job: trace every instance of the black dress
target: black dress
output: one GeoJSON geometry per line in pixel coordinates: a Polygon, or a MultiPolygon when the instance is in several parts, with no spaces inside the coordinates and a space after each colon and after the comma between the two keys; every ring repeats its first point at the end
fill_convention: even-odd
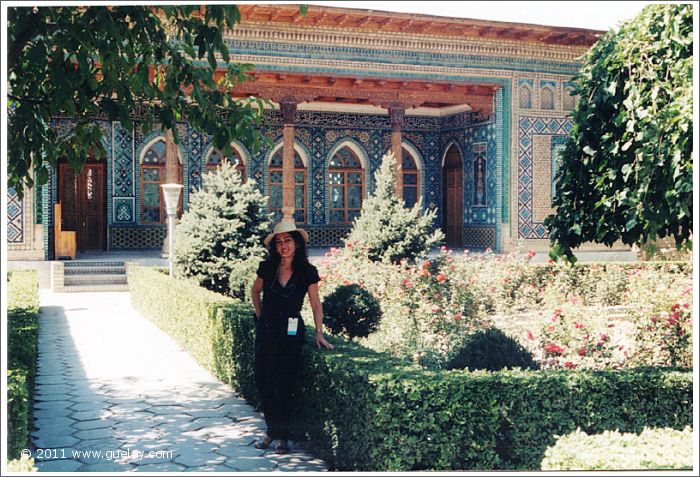
{"type": "Polygon", "coordinates": [[[305,339],[305,327],[300,312],[309,286],[321,280],[316,267],[307,263],[303,270],[294,270],[287,284],[283,286],[279,283],[277,266],[269,261],[262,261],[259,266],[257,274],[263,281],[262,313],[256,324],[255,363],[255,375],[256,385],[268,429],[267,434],[274,439],[288,439],[292,400],[301,367],[301,352],[305,339]],[[296,335],[288,335],[288,320],[291,317],[299,318],[296,335]]]}

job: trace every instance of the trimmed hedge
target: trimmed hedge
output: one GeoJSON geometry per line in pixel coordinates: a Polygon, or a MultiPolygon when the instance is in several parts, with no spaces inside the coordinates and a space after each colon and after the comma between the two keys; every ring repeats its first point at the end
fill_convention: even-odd
{"type": "MultiPolygon", "coordinates": [[[[668,427],[680,429],[692,422],[692,372],[667,369],[639,369],[586,372],[512,370],[496,372],[463,370],[428,372],[338,338],[331,338],[337,349],[319,351],[309,342],[304,351],[303,384],[294,423],[298,438],[308,439],[311,449],[334,470],[372,470],[376,471],[443,470],[539,469],[546,449],[554,444],[556,435],[564,435],[580,428],[589,433],[616,428],[624,432],[639,432],[645,427],[668,427]]],[[[153,270],[131,268],[129,281],[135,306],[175,336],[184,336],[182,343],[201,363],[252,403],[257,403],[253,372],[254,324],[251,307],[223,299],[215,300],[211,293],[190,283],[179,282],[153,270]]]]}
{"type": "Polygon", "coordinates": [[[38,320],[39,310],[38,279],[36,271],[32,270],[8,272],[7,293],[8,299],[7,318],[8,322],[7,339],[8,375],[7,375],[8,459],[19,459],[21,450],[28,448],[30,442],[32,399],[36,374],[37,344],[39,324],[38,320]]]}
{"type": "Polygon", "coordinates": [[[601,434],[589,435],[579,429],[574,432],[558,439],[555,445],[547,449],[542,465],[542,470],[652,470],[693,469],[693,434],[692,427],[688,426],[681,431],[667,428],[654,429],[646,428],[639,434],[606,431],[601,434]]]}

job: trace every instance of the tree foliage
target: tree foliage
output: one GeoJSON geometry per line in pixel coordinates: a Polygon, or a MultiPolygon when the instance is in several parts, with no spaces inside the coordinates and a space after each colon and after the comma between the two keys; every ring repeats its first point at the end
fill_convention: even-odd
{"type": "Polygon", "coordinates": [[[553,204],[557,212],[545,220],[550,233],[553,257],[565,256],[573,261],[572,249],[589,240],[611,246],[619,240],[628,245],[650,243],[667,236],[674,236],[677,247],[691,247],[692,215],[692,115],[693,5],[668,4],[647,6],[639,16],[604,36],[587,53],[584,66],[575,78],[577,87],[574,93],[580,96],[573,118],[574,124],[570,137],[561,155],[553,204]]]}
{"type": "Polygon", "coordinates": [[[262,107],[254,107],[255,100],[233,100],[226,92],[227,87],[244,80],[251,65],[231,62],[223,34],[241,20],[236,5],[168,6],[142,6],[36,7],[9,7],[8,13],[8,185],[22,195],[23,185],[44,184],[48,178],[47,164],[55,167],[60,157],[64,157],[78,171],[91,151],[97,158],[105,156],[100,144],[102,134],[96,119],[100,117],[119,122],[128,129],[133,129],[132,113],[139,111],[138,127],[145,132],[156,125],[172,130],[177,141],[176,122],[184,117],[195,128],[212,135],[214,145],[225,154],[230,152],[230,144],[234,137],[256,149],[259,136],[254,128],[262,121],[262,107]],[[76,119],[76,124],[70,137],[60,137],[51,125],[51,118],[62,115],[76,119]]]}
{"type": "Polygon", "coordinates": [[[242,184],[240,173],[231,165],[225,161],[220,167],[204,176],[204,188],[190,196],[189,210],[183,216],[175,231],[173,250],[175,268],[178,274],[196,279],[200,285],[210,290],[243,299],[252,282],[258,265],[266,253],[262,240],[269,230],[270,218],[266,208],[266,200],[259,191],[252,180],[242,184]]]}
{"type": "Polygon", "coordinates": [[[396,195],[396,182],[393,156],[389,153],[383,156],[381,165],[375,176],[375,192],[363,202],[361,214],[355,221],[352,229],[345,242],[354,252],[364,254],[372,261],[389,261],[397,264],[403,259],[414,260],[427,254],[432,246],[440,242],[444,237],[442,231],[433,227],[437,211],[433,210],[422,211],[422,200],[418,201],[411,209],[406,208],[402,199],[396,195]]]}

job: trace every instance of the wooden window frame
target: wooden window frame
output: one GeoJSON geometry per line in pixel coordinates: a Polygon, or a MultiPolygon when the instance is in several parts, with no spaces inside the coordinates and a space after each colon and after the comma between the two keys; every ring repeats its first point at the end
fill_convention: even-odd
{"type": "Polygon", "coordinates": [[[345,146],[337,150],[331,158],[331,162],[336,155],[344,149],[348,149],[355,158],[360,168],[336,167],[331,166],[329,161],[328,174],[329,185],[328,190],[328,199],[329,223],[339,225],[348,225],[353,223],[353,220],[348,220],[350,211],[356,211],[361,212],[362,206],[365,196],[365,170],[360,159],[354,151],[349,147],[345,146]],[[348,190],[350,185],[347,181],[347,173],[359,173],[361,181],[360,185],[361,189],[361,203],[358,209],[348,207],[348,190]],[[344,208],[335,208],[331,207],[331,200],[332,186],[338,186],[342,185],[344,198],[344,208]],[[330,175],[334,173],[342,173],[343,180],[342,184],[336,184],[332,184],[330,180],[330,175]],[[334,211],[344,211],[344,215],[346,220],[341,222],[332,220],[332,215],[334,211]]]}
{"type": "MultiPolygon", "coordinates": [[[[402,160],[402,176],[401,178],[402,190],[403,192],[407,189],[415,189],[416,203],[420,202],[420,183],[421,177],[419,168],[418,163],[415,158],[406,148],[402,148],[404,159],[407,155],[410,158],[415,168],[416,169],[404,169],[402,160]],[[416,175],[416,180],[415,184],[405,184],[404,177],[408,175],[416,175]]],[[[406,200],[404,195],[403,200],[406,205],[406,200]]],[[[413,205],[409,206],[407,207],[413,207],[413,205]]]]}

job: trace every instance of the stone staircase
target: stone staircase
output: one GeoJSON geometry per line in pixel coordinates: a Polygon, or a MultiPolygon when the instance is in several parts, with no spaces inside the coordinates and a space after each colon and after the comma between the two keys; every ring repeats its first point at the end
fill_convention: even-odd
{"type": "Polygon", "coordinates": [[[62,261],[52,262],[51,271],[51,289],[55,292],[121,292],[128,291],[126,268],[125,263],[120,261],[62,261]]]}

